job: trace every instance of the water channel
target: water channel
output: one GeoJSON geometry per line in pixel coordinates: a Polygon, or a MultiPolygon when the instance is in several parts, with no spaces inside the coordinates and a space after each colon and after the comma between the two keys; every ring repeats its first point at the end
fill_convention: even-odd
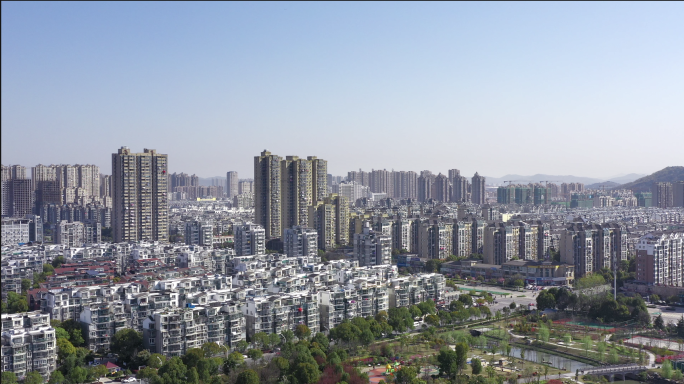
{"type": "MultiPolygon", "coordinates": [[[[564,357],[534,350],[526,349],[525,352],[525,360],[542,364],[542,360],[547,362],[551,362],[550,366],[561,369],[565,368],[566,373],[574,373],[577,369],[582,370],[593,367],[591,365],[577,361],[564,357]]],[[[518,358],[520,358],[520,353],[521,349],[518,347],[511,347],[511,356],[518,358]]]]}

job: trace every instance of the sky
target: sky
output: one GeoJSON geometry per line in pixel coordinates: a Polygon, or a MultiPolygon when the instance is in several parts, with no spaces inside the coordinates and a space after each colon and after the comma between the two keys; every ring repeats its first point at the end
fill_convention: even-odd
{"type": "Polygon", "coordinates": [[[277,155],[316,156],[328,160],[328,172],[338,176],[360,168],[443,172],[457,167],[463,175],[548,174],[605,178],[628,173],[650,174],[667,166],[684,165],[684,2],[387,3],[143,2],[1,2],[1,158],[3,164],[97,164],[105,174],[111,173],[111,154],[123,145],[138,153],[149,147],[169,155],[169,172],[194,173],[202,177],[220,176],[234,169],[242,179],[253,176],[253,157],[266,149],[277,155]]]}

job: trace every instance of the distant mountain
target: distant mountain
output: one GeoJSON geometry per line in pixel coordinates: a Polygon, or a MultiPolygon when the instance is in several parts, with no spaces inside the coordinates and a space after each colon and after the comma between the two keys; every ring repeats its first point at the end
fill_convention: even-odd
{"type": "Polygon", "coordinates": [[[606,182],[602,182],[591,184],[585,185],[585,189],[600,189],[604,188],[607,189],[611,189],[621,184],[615,182],[609,181],[604,181],[606,182]]]}
{"type": "Polygon", "coordinates": [[[499,178],[491,177],[486,177],[486,184],[499,184],[503,185],[505,181],[510,180],[515,182],[512,183],[527,183],[532,182],[537,183],[541,181],[552,181],[558,183],[564,183],[578,182],[588,184],[600,183],[605,180],[594,178],[584,177],[580,177],[569,175],[562,176],[556,175],[538,174],[527,176],[513,174],[509,174],[499,178]]]}
{"type": "Polygon", "coordinates": [[[647,192],[651,190],[651,187],[654,182],[665,182],[684,181],[684,166],[671,166],[665,168],[650,175],[638,179],[632,182],[621,185],[613,189],[629,189],[635,192],[647,192]]]}
{"type": "Polygon", "coordinates": [[[643,177],[648,176],[645,174],[638,174],[632,173],[630,174],[613,177],[606,180],[619,184],[622,184],[629,183],[643,177]]]}

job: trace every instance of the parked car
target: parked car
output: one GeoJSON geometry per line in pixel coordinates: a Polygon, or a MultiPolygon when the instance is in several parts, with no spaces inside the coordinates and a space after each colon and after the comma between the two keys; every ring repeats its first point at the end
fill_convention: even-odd
{"type": "Polygon", "coordinates": [[[665,310],[670,311],[676,311],[676,308],[671,306],[667,307],[666,306],[665,310]]]}

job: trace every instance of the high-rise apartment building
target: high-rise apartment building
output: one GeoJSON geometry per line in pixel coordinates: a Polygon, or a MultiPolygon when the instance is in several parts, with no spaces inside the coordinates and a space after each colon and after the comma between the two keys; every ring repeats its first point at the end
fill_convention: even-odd
{"type": "Polygon", "coordinates": [[[9,183],[9,187],[8,191],[10,200],[9,209],[7,214],[11,217],[21,217],[33,213],[34,201],[34,197],[33,184],[31,179],[12,179],[9,183]]]}
{"type": "Polygon", "coordinates": [[[318,252],[318,235],[315,229],[298,226],[286,229],[284,236],[284,252],[288,257],[307,256],[316,257],[318,252]]]}
{"type": "Polygon", "coordinates": [[[678,207],[684,207],[684,181],[680,181],[673,183],[673,206],[678,207]]]}
{"type": "Polygon", "coordinates": [[[242,179],[244,180],[239,180],[238,185],[238,194],[250,193],[254,193],[254,181],[251,179],[242,179]]]}
{"type": "Polygon", "coordinates": [[[435,179],[434,189],[435,193],[434,197],[436,201],[445,202],[450,202],[452,193],[452,188],[448,178],[444,175],[440,173],[435,179]]]}
{"type": "Polygon", "coordinates": [[[240,225],[234,225],[234,247],[236,256],[244,256],[265,254],[266,248],[266,241],[265,230],[263,226],[251,223],[248,223],[240,225]]]}
{"type": "Polygon", "coordinates": [[[226,194],[229,199],[233,199],[236,195],[240,194],[238,186],[239,181],[238,178],[238,173],[235,171],[229,171],[226,175],[226,194]]]}
{"type": "Polygon", "coordinates": [[[255,209],[255,219],[256,223],[264,227],[266,239],[276,238],[280,237],[282,233],[281,218],[282,199],[281,188],[281,157],[264,150],[260,156],[255,156],[254,169],[255,209]]]}
{"type": "Polygon", "coordinates": [[[674,206],[674,200],[673,187],[671,183],[653,183],[651,188],[652,196],[652,203],[654,207],[662,208],[666,208],[674,206]]]}
{"type": "Polygon", "coordinates": [[[355,256],[359,262],[359,266],[388,265],[391,263],[391,237],[379,234],[372,230],[369,223],[365,223],[362,233],[355,233],[353,243],[355,256]]]}
{"type": "Polygon", "coordinates": [[[637,244],[636,271],[636,279],[654,285],[675,286],[682,287],[684,282],[684,233],[673,231],[659,231],[643,235],[637,244]]]}
{"type": "Polygon", "coordinates": [[[45,382],[56,369],[58,357],[55,329],[50,326],[50,314],[34,311],[14,314],[2,314],[1,320],[2,326],[2,340],[1,344],[2,354],[2,372],[13,372],[18,377],[25,377],[30,371],[37,371],[42,377],[45,382]]]}
{"type": "Polygon", "coordinates": [[[283,229],[292,228],[296,226],[309,226],[308,219],[308,210],[313,202],[312,162],[306,159],[301,159],[296,156],[287,156],[286,159],[281,161],[281,170],[280,172],[282,184],[280,189],[282,194],[282,215],[281,224],[283,229]]]}
{"type": "Polygon", "coordinates": [[[359,171],[352,171],[348,172],[347,181],[354,181],[364,186],[370,186],[370,176],[369,172],[362,171],[360,168],[359,171]]]}
{"type": "Polygon", "coordinates": [[[26,178],[26,167],[19,165],[4,166],[3,164],[2,169],[1,190],[2,188],[2,217],[22,217],[25,215],[33,213],[33,206],[35,197],[32,180],[26,178]]]}
{"type": "Polygon", "coordinates": [[[627,236],[625,227],[615,224],[595,224],[573,223],[561,233],[560,244],[561,262],[575,265],[575,273],[577,277],[581,277],[604,268],[611,268],[614,256],[618,261],[627,259],[627,236]]]}
{"type": "Polygon", "coordinates": [[[349,221],[349,203],[346,197],[335,194],[331,194],[323,200],[315,202],[309,209],[309,222],[313,228],[317,231],[319,249],[328,250],[335,248],[336,245],[347,245],[349,242],[349,229],[347,224],[349,221]]]}
{"type": "Polygon", "coordinates": [[[448,178],[452,188],[451,193],[452,193],[450,201],[455,202],[465,202],[467,195],[467,178],[460,176],[460,170],[456,169],[450,169],[448,172],[448,178]]]}
{"type": "Polygon", "coordinates": [[[416,173],[412,171],[396,171],[392,173],[393,185],[394,183],[393,189],[394,197],[403,199],[410,198],[417,199],[417,179],[418,177],[416,173]]]}
{"type": "Polygon", "coordinates": [[[433,198],[433,187],[435,176],[432,172],[426,170],[421,172],[420,176],[417,179],[417,197],[419,202],[425,202],[432,198],[433,198]]]}
{"type": "Polygon", "coordinates": [[[312,176],[311,180],[312,184],[312,199],[316,201],[324,200],[323,199],[328,196],[327,169],[327,161],[313,156],[308,156],[307,161],[311,162],[312,176]]]}
{"type": "Polygon", "coordinates": [[[111,197],[111,181],[112,183],[111,175],[106,175],[100,174],[100,197],[111,197]]]}
{"type": "Polygon", "coordinates": [[[128,147],[121,147],[117,153],[112,154],[112,188],[113,200],[112,221],[114,242],[145,241],[168,242],[168,179],[167,175],[168,163],[168,155],[160,154],[153,149],[144,149],[144,153],[132,153],[128,147]]]}
{"type": "Polygon", "coordinates": [[[190,221],[185,223],[185,241],[187,245],[213,246],[213,225],[209,222],[205,222],[196,220],[194,221],[190,221]]]}
{"type": "Polygon", "coordinates": [[[476,172],[472,179],[471,201],[475,204],[486,204],[485,191],[485,177],[479,176],[480,175],[476,172]]]}

